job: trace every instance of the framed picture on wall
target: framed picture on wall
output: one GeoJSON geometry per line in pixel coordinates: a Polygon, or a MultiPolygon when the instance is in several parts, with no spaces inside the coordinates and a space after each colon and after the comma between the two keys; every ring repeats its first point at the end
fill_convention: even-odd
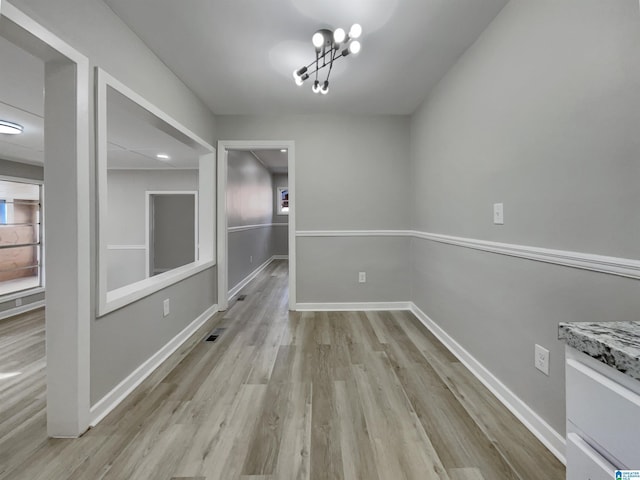
{"type": "Polygon", "coordinates": [[[288,215],[289,211],[288,187],[278,187],[277,192],[277,213],[280,215],[288,215]]]}

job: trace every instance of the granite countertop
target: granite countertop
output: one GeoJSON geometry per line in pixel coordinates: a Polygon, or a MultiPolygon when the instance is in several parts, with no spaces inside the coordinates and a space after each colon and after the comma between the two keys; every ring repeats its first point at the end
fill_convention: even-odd
{"type": "Polygon", "coordinates": [[[565,341],[568,345],[608,365],[633,378],[640,380],[640,321],[630,322],[577,322],[559,323],[559,329],[558,338],[565,341]]]}

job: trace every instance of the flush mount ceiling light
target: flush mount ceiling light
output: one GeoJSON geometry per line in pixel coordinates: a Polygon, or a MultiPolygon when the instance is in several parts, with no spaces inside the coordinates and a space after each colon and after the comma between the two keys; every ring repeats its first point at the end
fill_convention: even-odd
{"type": "Polygon", "coordinates": [[[23,131],[23,126],[13,122],[2,120],[0,120],[0,134],[4,134],[13,135],[21,134],[23,131]]]}
{"type": "Polygon", "coordinates": [[[358,24],[354,23],[347,34],[343,28],[338,28],[334,31],[323,29],[317,31],[312,37],[312,44],[314,45],[316,53],[316,59],[309,64],[298,69],[293,72],[293,77],[295,82],[298,86],[302,86],[311,75],[315,75],[312,87],[312,92],[326,95],[329,90],[329,78],[335,61],[350,54],[357,55],[361,49],[361,45],[358,40],[362,33],[362,27],[358,24]],[[323,82],[318,79],[319,71],[328,66],[327,76],[323,82]]]}

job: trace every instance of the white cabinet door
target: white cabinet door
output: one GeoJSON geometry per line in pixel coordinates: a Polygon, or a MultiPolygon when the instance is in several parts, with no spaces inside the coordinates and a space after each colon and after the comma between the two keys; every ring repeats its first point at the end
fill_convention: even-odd
{"type": "Polygon", "coordinates": [[[569,433],[567,439],[567,448],[566,452],[567,468],[566,480],[611,480],[615,478],[615,470],[617,469],[603,458],[575,433],[569,433]]]}
{"type": "Polygon", "coordinates": [[[630,468],[636,468],[640,463],[640,443],[637,436],[640,431],[640,396],[579,362],[569,359],[566,366],[567,404],[567,419],[609,453],[611,457],[619,460],[621,464],[630,468]]]}

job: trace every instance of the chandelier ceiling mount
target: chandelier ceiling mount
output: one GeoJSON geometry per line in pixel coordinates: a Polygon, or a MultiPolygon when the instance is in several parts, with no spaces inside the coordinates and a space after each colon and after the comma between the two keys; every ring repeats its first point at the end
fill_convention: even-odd
{"type": "Polygon", "coordinates": [[[338,28],[333,31],[326,29],[321,29],[315,32],[312,38],[312,43],[315,49],[316,57],[314,61],[294,71],[293,76],[295,82],[298,86],[302,86],[311,76],[314,76],[312,87],[312,92],[327,95],[329,88],[329,79],[333,66],[334,62],[351,54],[355,55],[359,53],[361,49],[361,44],[359,40],[362,34],[362,27],[358,24],[353,24],[347,34],[343,28],[338,28]],[[328,67],[327,74],[323,82],[319,79],[319,72],[328,67]]]}

